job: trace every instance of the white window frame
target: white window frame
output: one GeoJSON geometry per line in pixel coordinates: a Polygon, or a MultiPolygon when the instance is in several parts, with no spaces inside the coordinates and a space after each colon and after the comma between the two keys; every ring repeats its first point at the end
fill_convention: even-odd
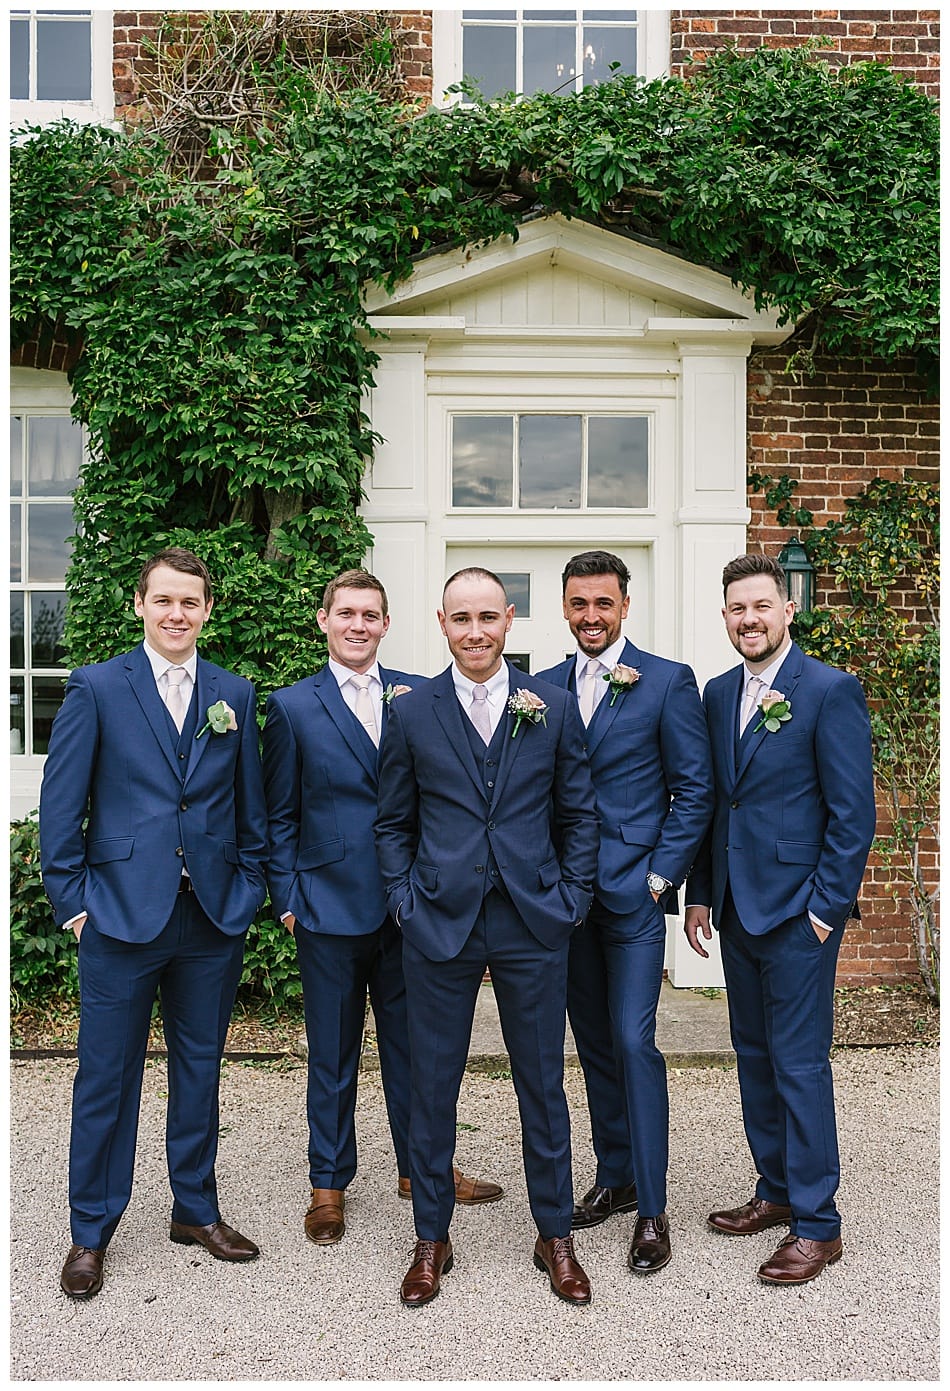
{"type": "MultiPolygon", "coordinates": [[[[40,125],[67,118],[82,124],[109,124],[115,120],[115,102],[113,80],[113,11],[93,10],[90,17],[92,72],[91,100],[87,101],[31,100],[9,100],[11,126],[18,127],[24,124],[40,125]]],[[[11,18],[9,10],[5,14],[5,21],[9,27],[11,18]]],[[[35,72],[35,60],[31,65],[31,72],[35,72]]],[[[9,28],[6,35],[9,48],[9,28]]],[[[71,7],[63,6],[64,13],[71,7]]],[[[37,12],[30,10],[31,18],[37,12]]]]}
{"type": "MultiPolygon", "coordinates": [[[[462,9],[435,9],[433,13],[432,30],[433,103],[438,106],[449,106],[459,101],[459,94],[447,95],[447,88],[462,80],[462,9]]],[[[617,5],[618,17],[634,8],[638,15],[638,74],[648,79],[669,75],[670,64],[670,10],[617,5]]]]}

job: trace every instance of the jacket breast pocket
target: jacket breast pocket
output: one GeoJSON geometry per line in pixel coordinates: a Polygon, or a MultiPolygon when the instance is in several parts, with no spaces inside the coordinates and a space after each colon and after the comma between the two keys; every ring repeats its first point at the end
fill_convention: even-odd
{"type": "Polygon", "coordinates": [[[131,856],[134,844],[134,838],[106,838],[88,842],[86,846],[85,857],[87,864],[98,864],[127,859],[131,856]]]}
{"type": "Polygon", "coordinates": [[[816,866],[820,857],[823,846],[819,843],[788,841],[777,841],[776,846],[776,857],[782,863],[800,864],[816,866]]]}

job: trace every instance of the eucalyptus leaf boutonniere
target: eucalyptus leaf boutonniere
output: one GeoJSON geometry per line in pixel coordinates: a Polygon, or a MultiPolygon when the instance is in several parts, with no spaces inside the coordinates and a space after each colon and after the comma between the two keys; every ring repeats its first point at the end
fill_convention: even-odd
{"type": "Polygon", "coordinates": [[[610,707],[613,706],[618,696],[630,690],[640,679],[640,672],[636,669],[619,663],[614,666],[612,670],[604,674],[603,679],[609,682],[609,687],[611,694],[610,707]]]}
{"type": "Polygon", "coordinates": [[[398,684],[394,685],[390,682],[382,692],[382,700],[388,706],[396,697],[410,692],[412,688],[404,684],[398,684]]]}
{"type": "Polygon", "coordinates": [[[775,690],[769,690],[762,695],[757,707],[762,718],[752,731],[754,733],[763,728],[772,733],[778,732],[782,724],[791,720],[790,702],[786,698],[784,694],[775,690]]]}
{"type": "Polygon", "coordinates": [[[235,713],[225,701],[221,700],[208,708],[206,712],[207,721],[196,736],[196,740],[210,729],[216,734],[223,734],[238,729],[235,713]]]}

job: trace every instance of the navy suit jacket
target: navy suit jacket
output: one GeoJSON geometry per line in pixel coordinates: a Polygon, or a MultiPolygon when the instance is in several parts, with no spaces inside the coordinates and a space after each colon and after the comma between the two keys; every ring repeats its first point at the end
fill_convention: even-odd
{"type": "MultiPolygon", "coordinates": [[[[387,916],[386,900],[377,864],[373,828],[377,804],[378,750],[347,704],[329,666],[271,695],[267,701],[263,743],[265,792],[268,806],[270,855],[268,878],[275,915],[292,912],[302,928],[334,935],[359,935],[378,930],[387,916]]],[[[426,679],[379,667],[384,690],[388,685],[419,686],[426,679]]],[[[389,720],[389,705],[383,701],[382,737],[389,720]]]]}
{"type": "Polygon", "coordinates": [[[753,935],[766,933],[793,916],[809,912],[833,929],[842,927],[854,908],[875,830],[875,808],[870,725],[863,690],[855,677],[806,656],[794,643],[776,678],[793,717],[776,732],[752,731],[760,719],[754,715],[737,757],[736,744],[739,704],[745,680],[743,664],[708,682],[704,695],[716,777],[715,817],[688,887],[688,902],[711,906],[714,923],[719,921],[727,882],[742,925],[753,935]]]}
{"type": "Polygon", "coordinates": [[[590,908],[598,842],[596,807],[576,702],[559,689],[509,666],[510,691],[525,687],[542,698],[548,707],[545,724],[524,721],[513,738],[514,716],[507,710],[502,718],[504,730],[495,784],[490,790],[473,754],[450,668],[393,704],[381,754],[376,833],[378,856],[391,912],[408,940],[431,961],[450,960],[460,952],[473,927],[483,900],[490,854],[518,913],[537,940],[550,950],[561,946],[590,908]]]}
{"type": "Polygon", "coordinates": [[[198,657],[196,675],[198,730],[204,725],[208,707],[223,699],[235,712],[238,728],[219,735],[210,730],[192,740],[185,760],[178,757],[177,737],[159,692],[142,645],[129,653],[71,672],[63,703],[54,720],[41,791],[40,836],[43,879],[58,924],[84,912],[99,932],[122,941],[142,943],[154,940],[169,922],[185,861],[199,902],[212,923],[226,935],[244,933],[265,898],[266,822],[253,686],[247,681],[198,657]]]}
{"type": "MultiPolygon", "coordinates": [[[[705,718],[693,672],[688,666],[642,651],[627,640],[620,661],[640,672],[640,680],[611,700],[612,692],[603,697],[587,728],[586,741],[600,820],[600,844],[595,889],[598,900],[614,913],[630,912],[632,896],[648,894],[644,878],[651,869],[677,886],[685,880],[710,824],[713,807],[712,761],[705,718]]],[[[539,676],[575,694],[576,659],[572,657],[539,676]]],[[[678,906],[672,891],[662,899],[665,911],[675,912],[678,906]]]]}

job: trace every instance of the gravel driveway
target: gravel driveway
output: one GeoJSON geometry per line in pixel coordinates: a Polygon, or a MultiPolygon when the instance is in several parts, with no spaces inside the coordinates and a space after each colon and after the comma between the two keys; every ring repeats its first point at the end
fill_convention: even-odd
{"type": "MultiPolygon", "coordinates": [[[[167,1239],[170,1196],[164,1166],[165,1065],[147,1066],[134,1197],[108,1252],[103,1292],[87,1305],[68,1300],[58,1289],[58,1275],[68,1244],[66,1178],[73,1061],[11,1063],[11,1377],[23,1381],[568,1380],[925,1380],[938,1378],[938,1053],[932,1048],[840,1052],[834,1063],[843,1169],[844,1258],[812,1285],[788,1289],[761,1286],[754,1272],[781,1232],[730,1240],[705,1227],[708,1209],[747,1200],[753,1185],[733,1069],[688,1069],[671,1073],[670,1211],[674,1259],[653,1277],[634,1277],[624,1265],[633,1219],[622,1215],[577,1238],[578,1253],[593,1281],[594,1301],[586,1310],[562,1305],[530,1261],[534,1234],[526,1203],[516,1106],[509,1080],[469,1074],[462,1087],[458,1156],[466,1169],[503,1182],[507,1199],[491,1207],[458,1210],[451,1230],[457,1258],[439,1299],[420,1311],[401,1308],[397,1290],[413,1243],[410,1205],[398,1199],[378,1075],[362,1078],[358,1114],[362,1168],[348,1194],[346,1238],[334,1248],[316,1248],[303,1239],[302,1218],[307,1201],[304,1066],[224,1065],[218,1174],[224,1217],[260,1243],[263,1256],[249,1266],[230,1267],[167,1239]]],[[[578,1193],[592,1181],[593,1165],[580,1073],[570,1068],[566,1082],[574,1125],[574,1168],[578,1193]]]]}

